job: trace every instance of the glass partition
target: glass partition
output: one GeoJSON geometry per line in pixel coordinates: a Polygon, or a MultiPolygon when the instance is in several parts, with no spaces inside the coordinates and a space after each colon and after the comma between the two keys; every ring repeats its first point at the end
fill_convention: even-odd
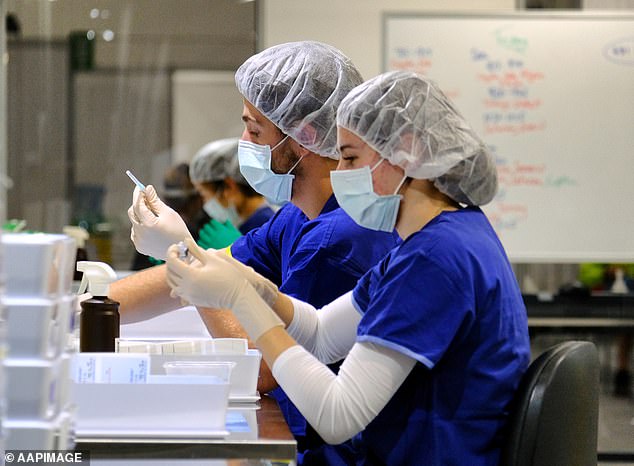
{"type": "MultiPolygon", "coordinates": [[[[88,251],[90,260],[102,260],[121,270],[129,269],[135,253],[129,238],[129,221],[127,217],[133,186],[124,171],[128,168],[147,184],[154,184],[160,193],[166,171],[179,162],[187,163],[203,141],[239,135],[240,114],[235,112],[241,101],[231,81],[231,104],[208,105],[204,108],[188,105],[174,90],[174,77],[183,74],[232,76],[236,68],[255,51],[255,3],[230,0],[134,0],[57,0],[3,1],[11,21],[7,20],[7,173],[12,185],[6,194],[7,218],[24,220],[23,227],[34,231],[61,232],[65,225],[81,225],[90,232],[88,251]],[[188,127],[197,129],[184,136],[174,136],[175,128],[188,127]],[[175,115],[175,108],[187,110],[175,115]]],[[[185,81],[188,98],[203,101],[208,89],[200,86],[200,78],[185,81]]]]}

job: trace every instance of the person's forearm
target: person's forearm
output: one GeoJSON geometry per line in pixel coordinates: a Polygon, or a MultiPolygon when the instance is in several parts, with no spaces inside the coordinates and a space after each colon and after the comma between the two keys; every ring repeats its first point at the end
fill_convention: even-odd
{"type": "Polygon", "coordinates": [[[293,320],[294,312],[294,308],[291,300],[283,293],[278,291],[278,296],[272,308],[284,323],[287,328],[293,320]]]}
{"type": "Polygon", "coordinates": [[[163,264],[133,274],[114,282],[110,286],[109,297],[120,303],[119,310],[122,324],[130,323],[145,320],[178,308],[182,306],[181,301],[170,297],[170,289],[166,281],[166,268],[163,264]]]}
{"type": "MultiPolygon", "coordinates": [[[[235,316],[230,310],[221,310],[198,307],[198,311],[210,334],[216,338],[244,338],[249,340],[249,348],[256,348],[255,344],[248,338],[248,335],[235,316]]],[[[260,393],[267,393],[274,389],[278,386],[268,365],[262,360],[259,372],[257,388],[260,393]]]]}
{"type": "MultiPolygon", "coordinates": [[[[338,444],[353,437],[364,429],[381,412],[416,364],[415,360],[396,351],[379,345],[368,343],[357,343],[351,350],[336,375],[300,346],[292,346],[280,354],[272,365],[275,376],[286,393],[311,425],[327,443],[338,444]]],[[[277,327],[261,337],[258,341],[268,339],[274,331],[284,332],[281,328],[277,327]]]]}
{"type": "Polygon", "coordinates": [[[279,355],[290,347],[297,345],[297,342],[281,327],[275,327],[262,335],[256,342],[257,347],[262,351],[263,357],[268,366],[272,367],[279,355]]]}

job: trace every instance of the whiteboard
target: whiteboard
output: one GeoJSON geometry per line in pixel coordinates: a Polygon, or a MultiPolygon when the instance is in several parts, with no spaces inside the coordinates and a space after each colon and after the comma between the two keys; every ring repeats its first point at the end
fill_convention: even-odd
{"type": "Polygon", "coordinates": [[[494,201],[484,208],[513,262],[531,262],[634,261],[634,15],[541,14],[482,15],[430,14],[419,15],[389,14],[384,16],[383,70],[406,69],[427,75],[436,81],[494,152],[501,187],[494,201]]]}

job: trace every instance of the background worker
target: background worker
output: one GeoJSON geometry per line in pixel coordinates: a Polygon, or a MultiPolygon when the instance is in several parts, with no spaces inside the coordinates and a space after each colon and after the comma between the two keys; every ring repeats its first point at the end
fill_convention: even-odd
{"type": "Polygon", "coordinates": [[[189,167],[189,175],[194,187],[201,197],[203,202],[202,208],[210,217],[217,221],[218,225],[210,223],[201,229],[198,244],[205,249],[213,248],[218,249],[232,243],[238,237],[263,224],[273,216],[274,212],[263,196],[258,193],[249,185],[240,172],[238,157],[238,138],[228,138],[211,142],[202,147],[194,156],[189,167]]]}

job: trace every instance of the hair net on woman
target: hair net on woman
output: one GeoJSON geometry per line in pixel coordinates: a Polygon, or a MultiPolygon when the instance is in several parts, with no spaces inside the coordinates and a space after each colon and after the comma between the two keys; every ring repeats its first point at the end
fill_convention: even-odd
{"type": "Polygon", "coordinates": [[[192,182],[196,183],[222,181],[227,177],[234,179],[237,183],[248,186],[249,185],[240,172],[237,153],[238,149],[238,138],[228,138],[211,142],[202,147],[194,156],[190,165],[189,175],[192,182]]]}
{"type": "Polygon", "coordinates": [[[396,71],[383,74],[367,81],[350,92],[341,104],[337,117],[337,125],[353,132],[393,164],[401,167],[407,176],[418,179],[431,179],[439,190],[458,202],[470,205],[483,205],[492,200],[497,190],[497,173],[494,159],[486,146],[435,83],[424,77],[411,72],[396,71]]]}
{"type": "Polygon", "coordinates": [[[336,142],[336,111],[341,101],[349,91],[362,82],[361,76],[349,59],[338,50],[320,42],[304,41],[283,44],[269,48],[249,58],[236,72],[235,79],[239,91],[243,96],[249,102],[286,134],[308,149],[320,155],[337,159],[336,142]]]}

